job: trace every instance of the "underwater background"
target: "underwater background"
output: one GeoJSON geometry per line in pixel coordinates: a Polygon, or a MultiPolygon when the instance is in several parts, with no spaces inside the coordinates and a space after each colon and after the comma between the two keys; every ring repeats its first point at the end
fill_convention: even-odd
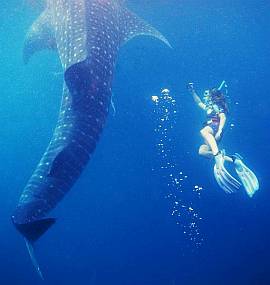
{"type": "Polygon", "coordinates": [[[171,43],[173,49],[168,48],[156,40],[142,37],[130,42],[121,49],[117,63],[114,81],[113,98],[115,112],[111,111],[104,131],[95,153],[86,170],[68,195],[50,215],[57,218],[57,222],[36,245],[36,254],[44,274],[45,281],[40,280],[32,265],[23,240],[11,223],[10,216],[15,207],[22,190],[48,144],[57,119],[61,96],[63,75],[59,61],[55,53],[47,51],[37,54],[26,67],[22,62],[22,49],[25,35],[29,27],[40,12],[40,6],[35,1],[1,0],[0,16],[0,109],[1,127],[0,152],[1,194],[0,219],[0,284],[10,285],[49,284],[103,285],[107,284],[128,285],[226,285],[270,285],[269,239],[270,193],[269,169],[270,153],[269,111],[270,105],[270,47],[269,1],[149,0],[127,0],[128,7],[161,31],[171,43]],[[225,79],[228,85],[230,108],[229,122],[222,145],[228,153],[238,152],[256,173],[261,185],[260,191],[251,199],[242,191],[233,195],[227,195],[217,186],[213,174],[213,162],[200,158],[197,153],[201,141],[199,131],[204,118],[186,90],[186,84],[192,81],[200,94],[208,87],[218,86],[225,79]],[[171,173],[164,170],[162,158],[158,153],[157,143],[161,140],[156,130],[160,117],[150,96],[160,95],[161,88],[169,88],[177,104],[166,143],[171,151],[168,158],[175,167],[171,173]],[[176,177],[181,171],[185,180],[173,186],[169,183],[171,177],[176,177]]]}

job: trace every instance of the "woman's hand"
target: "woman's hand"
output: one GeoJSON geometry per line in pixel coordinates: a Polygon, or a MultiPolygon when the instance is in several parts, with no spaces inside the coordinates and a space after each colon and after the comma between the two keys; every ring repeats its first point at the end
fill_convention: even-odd
{"type": "Polygon", "coordinates": [[[190,93],[191,91],[191,93],[195,91],[194,88],[194,83],[188,83],[187,85],[187,89],[188,89],[190,93]]]}

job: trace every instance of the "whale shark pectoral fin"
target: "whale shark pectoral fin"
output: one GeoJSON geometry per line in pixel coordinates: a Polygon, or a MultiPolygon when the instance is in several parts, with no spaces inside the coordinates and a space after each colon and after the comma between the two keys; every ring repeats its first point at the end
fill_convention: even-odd
{"type": "Polygon", "coordinates": [[[89,59],[85,59],[87,60],[84,60],[74,64],[68,68],[67,69],[64,74],[64,77],[66,85],[72,96],[75,92],[76,96],[73,96],[73,100],[77,100],[83,93],[82,90],[88,89],[88,91],[91,87],[92,82],[90,77],[89,76],[91,70],[88,63],[89,59]]]}
{"type": "Polygon", "coordinates": [[[82,168],[86,164],[89,159],[89,156],[83,151],[79,148],[74,149],[74,147],[71,143],[70,145],[66,146],[60,151],[58,152],[53,161],[49,170],[48,175],[50,177],[56,177],[59,179],[65,179],[67,178],[66,171],[68,169],[76,169],[76,172],[77,171],[82,168]]]}
{"type": "Polygon", "coordinates": [[[50,22],[50,17],[51,17],[50,13],[48,9],[46,9],[32,25],[29,30],[26,36],[23,49],[23,59],[25,63],[29,63],[28,62],[33,55],[37,52],[46,49],[56,49],[56,42],[53,28],[50,22]]]}
{"type": "Polygon", "coordinates": [[[57,220],[53,218],[46,218],[48,219],[43,219],[28,223],[24,224],[19,224],[15,223],[15,225],[17,229],[29,242],[33,243],[39,239],[55,222],[57,220]]]}
{"type": "Polygon", "coordinates": [[[135,37],[140,36],[151,36],[156,38],[160,40],[165,43],[165,44],[171,48],[173,48],[172,47],[169,42],[160,32],[138,16],[127,9],[123,8],[120,21],[121,25],[120,31],[122,34],[122,44],[124,44],[135,37]]]}
{"type": "Polygon", "coordinates": [[[33,245],[32,243],[25,238],[25,240],[26,246],[30,256],[32,263],[41,279],[44,280],[44,278],[38,262],[37,261],[36,257],[35,256],[33,245]]]}

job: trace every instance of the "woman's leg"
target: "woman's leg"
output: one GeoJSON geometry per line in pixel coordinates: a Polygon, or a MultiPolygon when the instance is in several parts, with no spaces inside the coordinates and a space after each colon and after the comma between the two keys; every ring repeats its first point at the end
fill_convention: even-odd
{"type": "Polygon", "coordinates": [[[208,126],[205,126],[200,132],[207,145],[209,145],[210,148],[212,152],[212,156],[213,154],[214,156],[218,154],[219,150],[217,143],[213,134],[213,130],[208,126]]]}
{"type": "Polygon", "coordinates": [[[207,144],[204,144],[200,146],[199,151],[199,155],[203,156],[210,159],[214,157],[213,156],[212,152],[210,148],[207,144]]]}
{"type": "MultiPolygon", "coordinates": [[[[219,150],[218,151],[218,146],[214,136],[213,134],[213,130],[209,127],[208,126],[201,130],[201,134],[204,139],[206,143],[206,144],[201,145],[199,149],[199,154],[207,158],[213,158],[213,153],[217,154],[219,150]],[[211,147],[210,143],[212,143],[213,147],[213,148],[211,147]],[[210,137],[210,142],[209,144],[209,139],[210,137]],[[215,153],[213,150],[214,147],[215,153]]],[[[225,161],[233,163],[233,159],[230,157],[225,155],[224,158],[225,161]]]]}

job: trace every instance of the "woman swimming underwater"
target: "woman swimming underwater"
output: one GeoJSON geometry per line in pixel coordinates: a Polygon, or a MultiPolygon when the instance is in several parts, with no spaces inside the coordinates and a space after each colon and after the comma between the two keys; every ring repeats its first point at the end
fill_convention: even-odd
{"type": "Polygon", "coordinates": [[[238,154],[227,156],[224,150],[220,150],[218,145],[222,138],[228,112],[228,106],[226,101],[226,97],[222,91],[226,81],[223,81],[219,88],[213,88],[204,92],[203,101],[200,98],[195,91],[193,82],[188,84],[188,89],[197,105],[206,112],[206,120],[200,132],[201,135],[204,140],[204,144],[199,147],[199,154],[205,157],[215,159],[214,174],[217,182],[224,191],[231,194],[240,188],[242,183],[248,195],[252,197],[259,188],[259,184],[255,175],[243,162],[241,157],[238,154]],[[241,182],[238,182],[226,169],[224,165],[227,162],[233,163],[237,174],[241,182]]]}

